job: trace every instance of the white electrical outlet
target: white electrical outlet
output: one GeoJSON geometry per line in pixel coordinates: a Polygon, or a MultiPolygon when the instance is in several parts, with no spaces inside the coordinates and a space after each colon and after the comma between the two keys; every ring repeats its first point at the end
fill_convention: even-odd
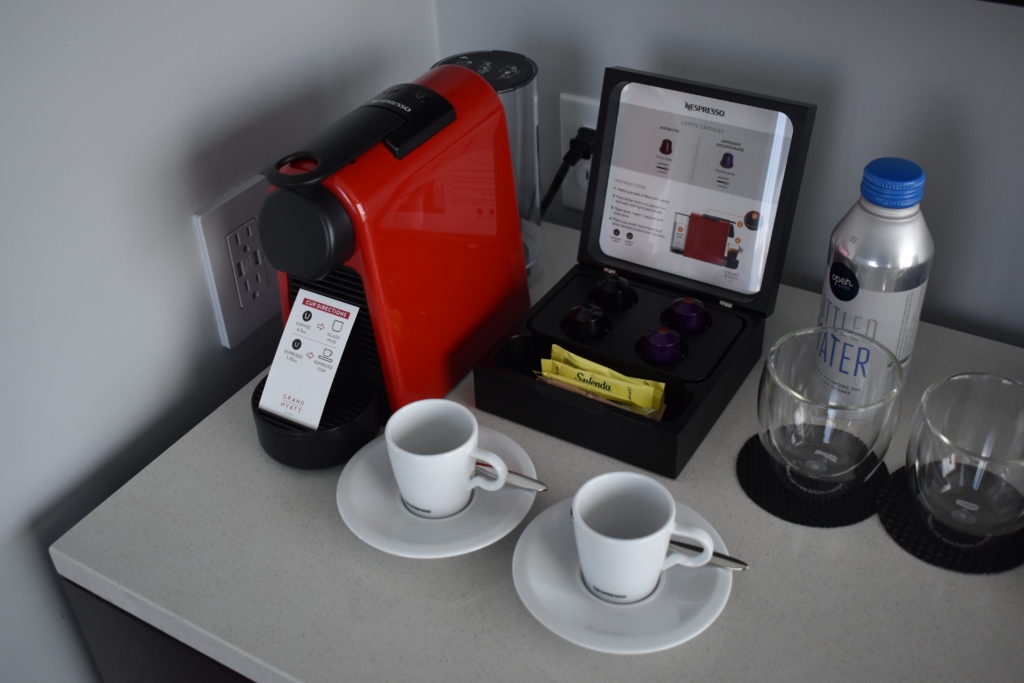
{"type": "MultiPolygon", "coordinates": [[[[562,153],[568,151],[571,139],[575,136],[580,127],[588,127],[596,130],[599,107],[599,103],[596,99],[565,93],[560,95],[560,121],[562,153]]],[[[563,206],[567,208],[582,211],[584,208],[589,181],[591,160],[581,160],[569,170],[563,182],[560,193],[563,206]]]]}
{"type": "Polygon", "coordinates": [[[267,263],[259,243],[258,224],[259,210],[270,188],[263,176],[255,176],[241,186],[232,190],[192,217],[199,240],[219,334],[223,346],[232,349],[281,310],[276,290],[276,273],[267,263]]]}
{"type": "Polygon", "coordinates": [[[245,309],[247,305],[256,303],[263,294],[268,280],[267,267],[260,249],[259,238],[257,233],[258,221],[257,217],[253,217],[228,234],[226,239],[229,256],[234,267],[234,277],[240,308],[245,309]]]}

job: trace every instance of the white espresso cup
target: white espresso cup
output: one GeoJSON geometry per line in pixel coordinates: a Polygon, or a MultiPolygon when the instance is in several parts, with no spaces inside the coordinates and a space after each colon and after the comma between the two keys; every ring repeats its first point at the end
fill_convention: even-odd
{"type": "Polygon", "coordinates": [[[676,565],[687,567],[699,567],[709,563],[713,550],[713,540],[705,529],[675,523],[676,505],[671,493],[660,483],[645,475],[629,472],[609,472],[587,481],[577,492],[572,503],[572,520],[582,575],[587,588],[597,597],[608,602],[626,604],[642,600],[653,593],[664,570],[676,565]],[[670,539],[675,536],[683,537],[702,548],[700,555],[690,555],[668,550],[670,539]]]}
{"type": "Polygon", "coordinates": [[[402,498],[409,511],[424,518],[443,518],[456,514],[468,505],[474,488],[494,491],[504,487],[507,477],[507,466],[498,455],[478,448],[479,430],[477,422],[471,411],[461,404],[445,399],[425,399],[405,405],[393,414],[385,426],[385,440],[391,465],[402,498]],[[477,460],[490,464],[496,478],[475,474],[477,460]]]}

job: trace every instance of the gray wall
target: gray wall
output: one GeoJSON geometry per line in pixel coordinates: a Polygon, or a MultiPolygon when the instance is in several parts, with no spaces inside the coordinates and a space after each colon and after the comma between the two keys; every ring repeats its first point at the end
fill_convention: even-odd
{"type": "Polygon", "coordinates": [[[0,294],[2,317],[0,324],[0,466],[0,681],[91,681],[93,673],[61,596],[45,549],[52,541],[267,364],[280,328],[272,322],[240,348],[230,351],[220,348],[190,214],[385,86],[417,76],[438,58],[434,6],[417,0],[382,3],[372,0],[179,0],[172,2],[6,0],[0,4],[0,294]]]}
{"type": "MultiPolygon", "coordinates": [[[[821,289],[830,230],[856,199],[863,165],[877,156],[907,156],[922,165],[929,177],[923,209],[936,243],[936,256],[923,316],[927,320],[1024,346],[1024,299],[1019,295],[1024,245],[1024,128],[1024,8],[972,0],[726,0],[520,0],[514,3],[470,0],[437,0],[441,55],[475,49],[508,49],[530,55],[540,66],[542,192],[561,158],[557,133],[559,91],[598,98],[604,66],[624,66],[811,102],[819,106],[808,163],[787,257],[785,282],[817,291],[821,289]]],[[[552,208],[548,217],[561,224],[578,225],[581,215],[552,208]]]]}

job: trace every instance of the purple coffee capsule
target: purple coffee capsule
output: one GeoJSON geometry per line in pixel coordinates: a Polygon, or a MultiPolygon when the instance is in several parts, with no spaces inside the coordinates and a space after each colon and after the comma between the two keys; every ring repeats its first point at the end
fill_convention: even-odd
{"type": "Polygon", "coordinates": [[[679,333],[667,327],[660,327],[648,331],[638,342],[638,351],[643,359],[655,365],[670,365],[682,359],[683,349],[679,333]]]}
{"type": "Polygon", "coordinates": [[[682,297],[672,301],[662,314],[661,319],[662,323],[676,330],[682,334],[693,334],[701,332],[708,327],[708,315],[702,301],[693,297],[682,297]]]}

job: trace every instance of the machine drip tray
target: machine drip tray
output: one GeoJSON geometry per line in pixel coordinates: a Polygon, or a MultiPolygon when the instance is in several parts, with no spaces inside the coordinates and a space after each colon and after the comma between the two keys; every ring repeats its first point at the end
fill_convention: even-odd
{"type": "Polygon", "coordinates": [[[335,382],[335,387],[346,386],[344,391],[331,390],[318,430],[311,430],[294,424],[260,409],[259,403],[266,380],[264,376],[253,390],[251,405],[260,444],[268,455],[284,465],[302,469],[321,469],[343,464],[363,446],[376,436],[387,417],[387,402],[382,390],[373,386],[355,387],[350,384],[335,382]]]}

